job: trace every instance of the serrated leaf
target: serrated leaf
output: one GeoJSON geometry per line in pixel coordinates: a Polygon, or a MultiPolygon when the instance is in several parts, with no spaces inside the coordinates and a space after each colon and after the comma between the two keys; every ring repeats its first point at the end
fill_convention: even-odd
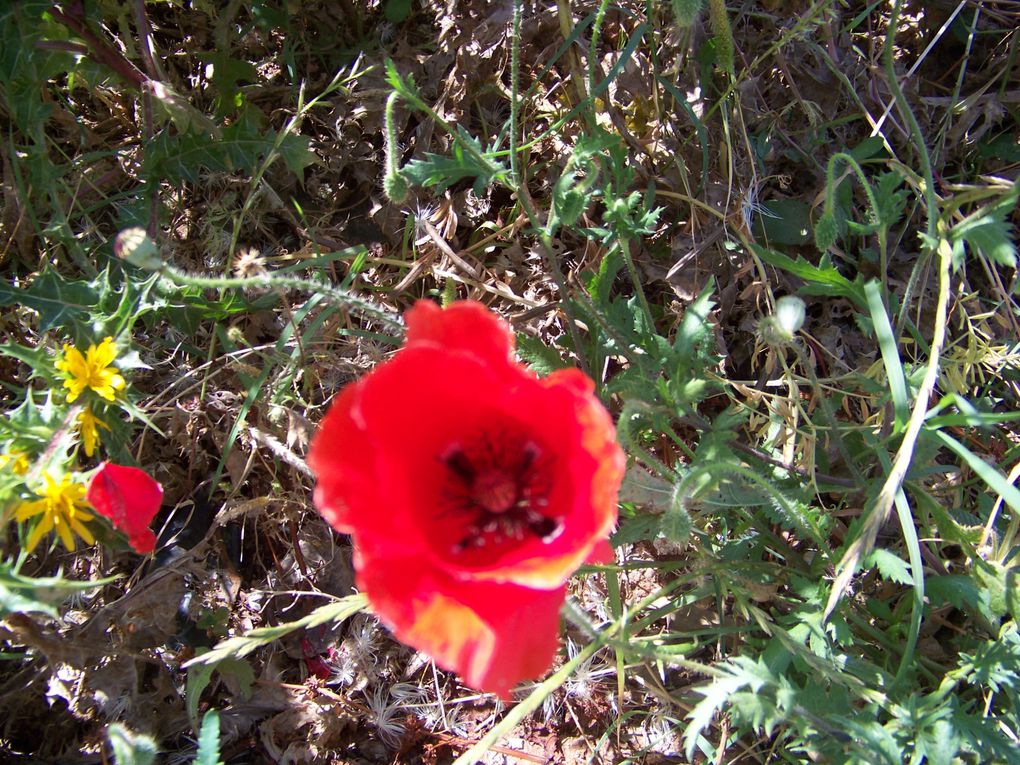
{"type": "Polygon", "coordinates": [[[658,536],[660,529],[660,516],[647,513],[641,513],[620,520],[618,529],[611,535],[610,542],[615,547],[638,542],[652,540],[658,536]]]}
{"type": "Polygon", "coordinates": [[[555,349],[547,345],[536,338],[523,334],[517,334],[517,355],[536,373],[542,377],[546,376],[557,370],[571,367],[555,349]]]}
{"type": "Polygon", "coordinates": [[[953,242],[964,241],[970,249],[976,250],[986,257],[1001,265],[1012,268],[1016,265],[1016,247],[1011,238],[1011,227],[1005,221],[991,215],[983,215],[975,219],[967,221],[952,229],[953,242]]]}
{"type": "Polygon", "coordinates": [[[415,159],[406,164],[401,170],[402,175],[410,182],[423,187],[435,186],[438,191],[442,191],[462,180],[475,178],[474,191],[480,195],[499,175],[509,172],[505,166],[485,156],[485,151],[478,141],[459,128],[449,157],[427,152],[422,159],[415,159]],[[472,150],[468,150],[464,146],[469,146],[472,150]]]}
{"type": "Polygon", "coordinates": [[[223,765],[220,755],[220,724],[218,712],[210,709],[203,718],[198,741],[198,751],[192,765],[223,765]]]}
{"type": "Polygon", "coordinates": [[[275,149],[291,170],[296,173],[315,160],[306,137],[295,135],[285,135],[276,146],[278,136],[274,131],[256,132],[251,126],[240,121],[223,129],[220,138],[198,133],[176,134],[164,128],[146,147],[144,172],[148,177],[173,182],[197,182],[203,171],[227,173],[234,172],[253,173],[265,157],[275,149]]]}
{"type": "Polygon", "coordinates": [[[913,581],[908,564],[890,551],[880,548],[876,548],[864,559],[864,566],[869,567],[875,567],[886,580],[905,585],[912,585],[913,581]]]}
{"type": "Polygon", "coordinates": [[[203,664],[214,664],[228,658],[242,658],[261,646],[270,644],[280,637],[302,628],[308,628],[331,622],[338,623],[363,610],[368,603],[362,594],[356,594],[319,607],[301,619],[281,625],[257,628],[244,635],[229,638],[219,643],[206,653],[195,657],[185,664],[184,669],[203,664]]]}
{"type": "Polygon", "coordinates": [[[976,250],[986,257],[1001,265],[1012,268],[1016,262],[1016,246],[1013,240],[1012,229],[1009,219],[1015,210],[1020,192],[1020,182],[1016,182],[1010,191],[993,204],[985,207],[970,215],[951,229],[948,235],[955,251],[964,243],[972,251],[976,250]]]}
{"type": "Polygon", "coordinates": [[[311,139],[306,136],[294,134],[287,134],[281,141],[277,150],[289,170],[300,179],[305,168],[317,162],[318,158],[310,147],[311,139]]]}
{"type": "Polygon", "coordinates": [[[879,224],[888,229],[895,225],[902,218],[909,195],[906,190],[900,188],[905,180],[898,172],[889,171],[878,176],[874,189],[874,193],[878,209],[879,224]]]}
{"type": "Polygon", "coordinates": [[[775,679],[766,665],[760,660],[745,656],[737,656],[716,666],[718,674],[709,684],[693,689],[704,698],[695,705],[686,718],[690,721],[683,734],[686,756],[691,759],[701,731],[708,727],[716,713],[720,711],[729,704],[731,699],[738,692],[747,687],[752,693],[758,693],[767,685],[775,685],[775,679]]]}
{"type": "Polygon", "coordinates": [[[47,269],[26,288],[15,288],[6,280],[0,281],[0,306],[20,304],[36,311],[40,315],[39,331],[43,332],[56,327],[61,327],[87,319],[99,301],[99,294],[91,283],[83,281],[68,281],[51,269],[47,269]]]}
{"type": "Polygon", "coordinates": [[[155,760],[158,749],[155,741],[147,735],[134,733],[125,726],[118,723],[112,723],[109,727],[107,733],[113,754],[113,758],[116,765],[151,765],[155,760]]]}

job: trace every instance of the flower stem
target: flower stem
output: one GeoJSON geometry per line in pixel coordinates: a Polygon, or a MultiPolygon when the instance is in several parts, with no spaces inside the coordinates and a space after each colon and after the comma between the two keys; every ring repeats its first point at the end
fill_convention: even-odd
{"type": "Polygon", "coordinates": [[[269,288],[290,289],[321,295],[332,304],[352,310],[376,321],[391,329],[403,331],[402,321],[384,309],[373,304],[346,291],[315,280],[272,274],[264,274],[247,277],[216,277],[193,275],[163,262],[158,270],[167,280],[178,286],[189,286],[207,289],[231,289],[257,287],[269,288]]]}

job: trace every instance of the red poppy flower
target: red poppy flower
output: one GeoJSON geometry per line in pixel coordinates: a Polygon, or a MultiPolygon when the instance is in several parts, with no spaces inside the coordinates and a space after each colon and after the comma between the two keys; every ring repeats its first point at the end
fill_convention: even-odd
{"type": "Polygon", "coordinates": [[[129,542],[133,549],[142,554],[152,553],[157,539],[148,526],[161,506],[163,491],[162,486],[141,469],[104,462],[93,476],[87,491],[86,498],[99,514],[109,519],[117,529],[128,535],[129,542]]]}
{"type": "Polygon", "coordinates": [[[444,310],[424,300],[406,313],[407,343],[394,357],[340,393],[311,444],[308,461],[316,476],[315,505],[334,529],[354,536],[357,582],[377,613],[399,639],[432,656],[439,665],[459,673],[470,686],[507,696],[512,685],[547,672],[557,651],[560,608],[565,598],[565,582],[581,563],[613,560],[607,537],[616,520],[616,499],[625,464],[609,414],[594,396],[594,384],[578,370],[563,370],[541,379],[514,360],[514,337],[508,325],[479,303],[457,302],[444,310]]]}

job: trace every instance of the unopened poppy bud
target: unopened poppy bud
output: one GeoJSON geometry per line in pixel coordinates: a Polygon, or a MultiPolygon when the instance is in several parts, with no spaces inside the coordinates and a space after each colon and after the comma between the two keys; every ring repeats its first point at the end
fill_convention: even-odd
{"type": "Polygon", "coordinates": [[[139,227],[133,227],[121,231],[116,238],[114,245],[114,252],[117,257],[128,262],[137,267],[152,271],[160,269],[164,265],[157,245],[148,235],[144,229],[139,227]]]}

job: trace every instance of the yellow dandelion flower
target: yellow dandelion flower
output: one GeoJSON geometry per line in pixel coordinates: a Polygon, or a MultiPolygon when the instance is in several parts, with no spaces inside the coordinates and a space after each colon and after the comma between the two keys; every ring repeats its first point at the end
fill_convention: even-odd
{"type": "Polygon", "coordinates": [[[28,537],[25,551],[30,552],[36,547],[43,536],[54,529],[67,550],[73,551],[75,547],[74,534],[78,535],[88,544],[95,544],[94,536],[84,524],[94,518],[92,514],[83,509],[86,505],[85,496],[86,490],[83,484],[72,481],[70,475],[64,475],[58,484],[49,473],[44,473],[46,487],[39,493],[40,499],[21,503],[16,510],[14,518],[21,523],[38,515],[43,515],[28,537]]]}
{"type": "Polygon", "coordinates": [[[15,475],[21,476],[27,474],[31,466],[28,454],[21,450],[13,449],[7,453],[0,455],[0,469],[8,469],[15,475]]]}
{"type": "Polygon", "coordinates": [[[63,358],[57,359],[56,368],[69,377],[63,383],[68,390],[67,401],[74,402],[86,388],[93,390],[99,396],[109,401],[114,401],[117,393],[125,387],[125,381],[116,367],[111,366],[117,355],[116,347],[111,337],[106,337],[98,346],[91,343],[84,355],[76,348],[68,344],[64,345],[63,358]]]}
{"type": "Polygon", "coordinates": [[[78,416],[79,431],[86,456],[91,457],[93,456],[100,442],[99,427],[109,430],[108,425],[97,417],[95,415],[90,407],[86,406],[78,416]]]}

